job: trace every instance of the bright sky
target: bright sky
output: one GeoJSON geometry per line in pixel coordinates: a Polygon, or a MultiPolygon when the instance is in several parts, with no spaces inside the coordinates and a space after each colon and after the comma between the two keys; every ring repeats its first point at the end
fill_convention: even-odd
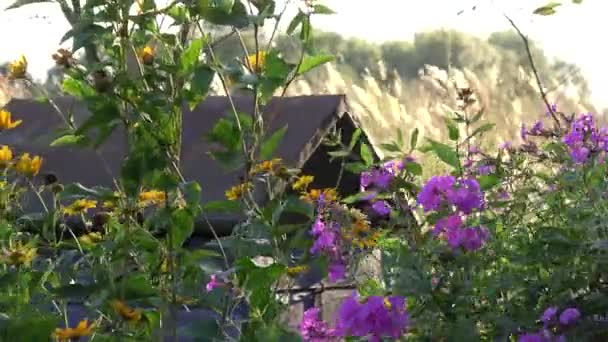
{"type": "MultiPolygon", "coordinates": [[[[323,2],[336,11],[337,15],[317,17],[312,25],[323,30],[338,32],[346,36],[363,38],[375,42],[390,40],[411,40],[415,32],[439,28],[452,28],[483,36],[495,31],[510,29],[508,22],[502,17],[502,13],[508,14],[530,38],[540,42],[549,56],[557,56],[580,66],[590,83],[593,101],[600,107],[608,107],[608,67],[606,62],[605,37],[596,27],[602,27],[608,8],[608,0],[585,0],[582,5],[572,5],[569,0],[564,0],[556,15],[545,17],[531,15],[533,9],[548,2],[548,0],[412,0],[324,0],[323,2]],[[476,11],[469,10],[476,5],[476,11]],[[467,10],[458,16],[460,10],[467,10]]],[[[3,40],[3,47],[0,51],[0,62],[18,57],[23,52],[30,62],[30,70],[35,78],[44,79],[47,69],[53,65],[51,55],[59,46],[60,39],[69,28],[57,5],[53,3],[30,5],[20,9],[1,12],[15,0],[0,0],[0,30],[3,40]]],[[[301,0],[290,0],[295,3],[301,0]]]]}

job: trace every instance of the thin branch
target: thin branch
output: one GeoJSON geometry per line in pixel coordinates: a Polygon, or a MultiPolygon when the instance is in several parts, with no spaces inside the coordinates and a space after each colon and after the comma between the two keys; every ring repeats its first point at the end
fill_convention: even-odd
{"type": "Polygon", "coordinates": [[[560,122],[556,114],[548,100],[547,95],[544,89],[537,69],[531,52],[528,39],[510,17],[505,14],[502,15],[508,20],[511,25],[516,31],[523,41],[529,62],[542,98],[549,112],[556,124],[559,129],[561,127],[560,122]]]}
{"type": "Polygon", "coordinates": [[[306,288],[299,288],[277,289],[276,293],[288,294],[303,293],[310,293],[317,294],[322,293],[326,291],[339,290],[356,290],[358,286],[350,284],[326,286],[321,283],[319,286],[315,286],[306,288]]]}

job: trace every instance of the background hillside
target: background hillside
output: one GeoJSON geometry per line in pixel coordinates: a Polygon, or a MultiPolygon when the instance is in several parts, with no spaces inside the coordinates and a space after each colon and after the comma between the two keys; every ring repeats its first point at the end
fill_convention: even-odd
{"type": "MultiPolygon", "coordinates": [[[[485,108],[484,121],[495,123],[497,129],[490,133],[490,143],[494,144],[507,140],[517,140],[520,123],[534,121],[545,113],[520,37],[513,32],[496,32],[486,40],[457,31],[436,30],[416,34],[413,42],[399,41],[375,44],[358,39],[346,39],[335,33],[316,32],[315,49],[337,56],[335,60],[292,84],[287,95],[333,94],[345,93],[350,106],[376,145],[394,140],[400,128],[406,137],[414,127],[420,128],[421,136],[441,139],[446,134],[441,117],[456,106],[454,88],[449,85],[455,82],[461,87],[472,87],[476,92],[478,101],[477,106],[485,108]]],[[[578,66],[558,60],[551,60],[532,42],[531,46],[537,68],[552,102],[556,102],[564,112],[599,112],[590,102],[589,87],[578,66]]],[[[10,84],[4,77],[0,67],[0,104],[7,102],[11,97],[30,97],[32,93],[22,86],[10,84]]],[[[277,38],[277,45],[290,60],[297,61],[300,52],[296,41],[287,35],[277,38]]],[[[235,39],[228,39],[218,51],[224,61],[236,58],[241,54],[240,43],[235,39]]],[[[51,93],[56,93],[61,79],[60,70],[52,68],[44,85],[51,93]]],[[[244,41],[253,49],[253,36],[245,34],[244,41]]],[[[223,93],[217,81],[212,92],[219,94],[223,93]]]]}

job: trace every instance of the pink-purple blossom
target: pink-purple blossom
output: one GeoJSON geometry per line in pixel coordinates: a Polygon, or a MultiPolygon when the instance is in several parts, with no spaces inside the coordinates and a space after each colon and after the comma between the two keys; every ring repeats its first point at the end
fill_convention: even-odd
{"type": "Polygon", "coordinates": [[[309,309],[304,312],[302,320],[299,327],[300,334],[305,342],[325,342],[333,340],[335,333],[334,329],[330,328],[329,325],[320,318],[320,308],[314,307],[309,309]]]}
{"type": "Polygon", "coordinates": [[[575,308],[567,308],[560,314],[559,319],[560,324],[564,325],[565,326],[571,325],[575,323],[580,319],[581,315],[579,310],[575,308]]]}
{"type": "Polygon", "coordinates": [[[418,202],[423,208],[425,212],[439,210],[445,202],[448,191],[451,191],[457,181],[454,176],[434,176],[427,181],[427,182],[419,192],[417,198],[418,202]]]}
{"type": "Polygon", "coordinates": [[[371,296],[362,301],[354,295],[345,299],[338,310],[338,314],[336,324],[336,333],[340,336],[346,337],[350,336],[361,337],[368,337],[370,341],[379,341],[383,337],[389,337],[395,339],[400,338],[407,330],[409,323],[409,315],[406,309],[405,298],[400,296],[391,296],[387,297],[377,296],[371,296]]]}
{"type": "Polygon", "coordinates": [[[378,215],[385,216],[389,215],[391,211],[391,208],[386,201],[382,200],[378,200],[380,201],[377,201],[372,204],[372,208],[378,215]]]}
{"type": "Polygon", "coordinates": [[[206,285],[206,291],[209,292],[213,291],[214,289],[223,285],[225,284],[220,280],[219,281],[216,274],[212,274],[214,275],[211,275],[210,280],[206,285]]]}

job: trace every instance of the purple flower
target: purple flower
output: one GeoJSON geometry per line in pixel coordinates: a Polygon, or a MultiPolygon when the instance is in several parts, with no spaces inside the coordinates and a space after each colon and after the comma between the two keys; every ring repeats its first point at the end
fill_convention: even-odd
{"type": "Polygon", "coordinates": [[[480,151],[479,147],[475,145],[471,145],[469,148],[469,153],[471,154],[475,154],[480,153],[480,151]]]}
{"type": "Polygon", "coordinates": [[[209,292],[213,291],[214,289],[223,285],[224,283],[221,281],[217,279],[217,275],[216,274],[212,274],[214,275],[211,275],[210,280],[206,285],[206,291],[209,292]]]}
{"type": "Polygon", "coordinates": [[[536,135],[540,135],[544,129],[544,125],[543,121],[539,120],[537,121],[536,121],[530,131],[530,134],[536,135]]]}
{"type": "Polygon", "coordinates": [[[476,179],[471,178],[460,180],[460,186],[456,189],[450,189],[448,192],[448,200],[461,211],[466,214],[470,214],[475,209],[481,209],[483,206],[483,194],[476,179]]]}
{"type": "Polygon", "coordinates": [[[523,141],[527,141],[527,131],[525,125],[526,124],[522,124],[521,128],[520,129],[520,136],[523,141]]]}
{"type": "Polygon", "coordinates": [[[483,245],[489,238],[489,232],[487,229],[480,227],[469,227],[465,228],[457,228],[448,230],[446,234],[448,243],[449,246],[454,249],[463,248],[469,251],[474,251],[480,249],[483,245]]]}
{"type": "Polygon", "coordinates": [[[489,231],[482,227],[472,227],[464,230],[463,243],[462,243],[464,248],[469,251],[474,251],[480,249],[483,245],[489,238],[489,231]]]}
{"type": "Polygon", "coordinates": [[[346,272],[346,265],[341,261],[337,261],[337,262],[330,264],[329,268],[328,269],[328,277],[330,282],[334,283],[342,279],[344,279],[346,272]]]}
{"type": "Polygon", "coordinates": [[[477,174],[482,175],[488,175],[494,173],[495,169],[495,166],[493,165],[482,165],[477,167],[477,174]]]}
{"type": "MultiPolygon", "coordinates": [[[[545,114],[547,118],[551,116],[551,111],[553,112],[557,112],[557,105],[555,104],[551,104],[550,106],[550,110],[547,110],[545,114]]],[[[549,109],[548,107],[547,109],[549,109]]]]}
{"type": "Polygon", "coordinates": [[[387,202],[382,200],[373,203],[372,206],[373,210],[378,214],[382,216],[386,216],[390,214],[391,210],[391,209],[387,202]]]}
{"type": "Polygon", "coordinates": [[[387,172],[384,170],[377,170],[376,172],[375,170],[374,180],[374,184],[381,189],[387,189],[390,185],[394,177],[391,173],[387,172]]]}
{"type": "Polygon", "coordinates": [[[518,340],[520,342],[550,342],[550,340],[545,337],[542,333],[536,333],[532,334],[530,333],[526,333],[522,335],[521,335],[518,340]]]}
{"type": "Polygon", "coordinates": [[[312,232],[314,236],[321,234],[324,230],[325,232],[325,224],[320,217],[317,217],[317,218],[314,223],[312,228],[312,232]]]}
{"type": "Polygon", "coordinates": [[[370,186],[373,182],[372,173],[367,171],[360,173],[360,183],[361,191],[365,191],[366,188],[370,186]]]}
{"type": "Polygon", "coordinates": [[[570,154],[574,162],[578,164],[581,164],[586,162],[589,156],[590,150],[586,147],[576,147],[571,149],[570,154]]]}
{"type": "Polygon", "coordinates": [[[561,324],[566,326],[569,325],[573,324],[580,319],[581,315],[579,310],[575,308],[568,308],[561,313],[559,317],[559,320],[561,324]]]}
{"type": "Polygon", "coordinates": [[[328,324],[320,319],[320,309],[315,307],[309,309],[304,312],[302,320],[299,327],[300,333],[304,341],[311,342],[326,342],[332,339],[334,335],[334,329],[329,328],[328,324]]]}
{"type": "Polygon", "coordinates": [[[435,225],[433,232],[434,235],[437,236],[443,233],[458,229],[462,226],[462,219],[460,215],[456,214],[438,220],[435,225]]]}
{"type": "Polygon", "coordinates": [[[446,196],[448,191],[452,190],[452,189],[457,180],[452,176],[434,176],[430,179],[429,179],[418,194],[417,199],[418,203],[423,207],[425,212],[440,209],[446,196]]]}
{"type": "Polygon", "coordinates": [[[555,320],[558,310],[558,308],[554,306],[552,307],[550,307],[545,310],[541,318],[541,322],[542,321],[546,324],[547,324],[552,321],[555,320]]]}
{"type": "Polygon", "coordinates": [[[337,252],[338,235],[335,231],[329,230],[325,230],[316,236],[316,238],[310,250],[311,254],[320,254],[322,251],[328,254],[333,255],[337,252]]]}
{"type": "Polygon", "coordinates": [[[370,296],[361,304],[355,294],[345,299],[338,311],[336,330],[337,334],[344,337],[349,336],[365,337],[367,336],[372,340],[378,341],[383,337],[390,337],[396,340],[405,333],[409,324],[409,316],[405,306],[405,298],[398,296],[383,297],[381,296],[370,296]]]}
{"type": "Polygon", "coordinates": [[[504,142],[499,145],[499,149],[503,150],[507,149],[511,149],[512,147],[512,142],[510,141],[506,141],[504,142]]]}

